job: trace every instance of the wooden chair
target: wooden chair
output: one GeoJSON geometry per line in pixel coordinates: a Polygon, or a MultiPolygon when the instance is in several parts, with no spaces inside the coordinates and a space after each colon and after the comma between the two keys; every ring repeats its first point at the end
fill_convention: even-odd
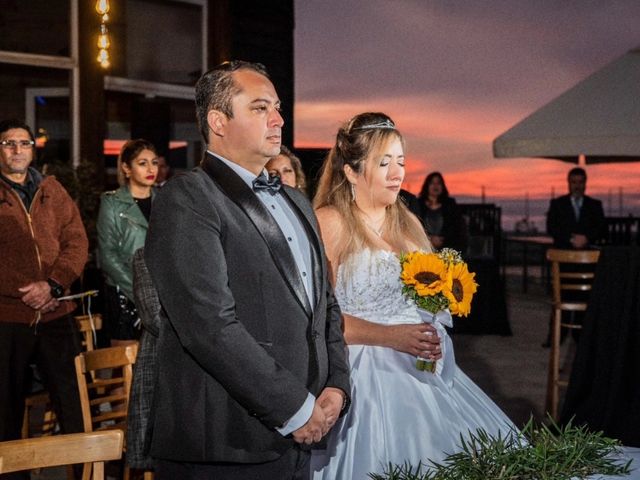
{"type": "Polygon", "coordinates": [[[102,314],[93,314],[91,315],[79,315],[74,317],[78,326],[78,328],[83,337],[82,345],[83,345],[85,351],[91,351],[95,349],[94,335],[94,331],[100,330],[102,327],[102,314]]]}
{"type": "MultiPolygon", "coordinates": [[[[76,357],[75,364],[85,432],[104,430],[119,429],[126,433],[126,425],[129,396],[132,380],[132,367],[136,359],[138,348],[137,344],[113,347],[84,352],[76,357]],[[110,375],[100,375],[100,371],[110,371],[110,375]]],[[[88,480],[90,468],[85,466],[83,480],[88,480]]],[[[129,469],[125,466],[125,479],[129,478],[129,469]]]]}
{"type": "Polygon", "coordinates": [[[104,462],[107,461],[120,459],[122,455],[124,433],[118,430],[100,432],[67,434],[29,439],[0,442],[0,474],[39,468],[85,463],[93,464],[93,480],[104,480],[104,462]]]}
{"type": "Polygon", "coordinates": [[[562,328],[573,329],[581,329],[582,325],[563,321],[562,312],[585,312],[588,304],[586,298],[592,287],[594,276],[595,265],[598,261],[600,252],[596,250],[572,250],[548,249],[546,257],[551,264],[552,298],[552,318],[550,354],[547,389],[547,410],[554,419],[558,418],[559,386],[566,386],[569,382],[560,379],[560,354],[561,332],[562,328]],[[569,291],[585,293],[585,299],[580,301],[566,299],[563,293],[569,291]],[[570,271],[572,267],[566,268],[567,265],[574,265],[591,266],[590,271],[578,271],[581,267],[574,267],[575,271],[570,271]]]}
{"type": "Polygon", "coordinates": [[[25,439],[36,436],[46,436],[54,433],[56,429],[57,419],[53,410],[48,392],[46,391],[40,391],[29,395],[25,399],[25,406],[23,418],[21,438],[25,439]]]}

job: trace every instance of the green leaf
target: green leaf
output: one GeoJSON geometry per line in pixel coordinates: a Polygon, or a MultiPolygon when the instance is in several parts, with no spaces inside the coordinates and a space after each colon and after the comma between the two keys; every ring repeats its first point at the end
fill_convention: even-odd
{"type": "Polygon", "coordinates": [[[372,472],[369,476],[374,480],[484,480],[488,479],[507,480],[558,480],[583,479],[593,474],[610,475],[624,475],[630,472],[631,461],[621,465],[613,456],[620,450],[620,443],[616,440],[605,437],[602,432],[589,432],[585,426],[576,427],[570,422],[562,428],[549,418],[549,425],[538,425],[531,418],[520,431],[511,431],[493,436],[481,429],[460,436],[460,451],[447,456],[441,464],[426,459],[415,467],[407,463],[400,465],[390,464],[382,474],[372,472]]]}

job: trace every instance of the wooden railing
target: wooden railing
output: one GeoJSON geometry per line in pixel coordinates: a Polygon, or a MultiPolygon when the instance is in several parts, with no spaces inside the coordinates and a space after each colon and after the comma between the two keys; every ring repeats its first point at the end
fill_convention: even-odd
{"type": "Polygon", "coordinates": [[[493,204],[459,204],[459,208],[467,226],[468,236],[468,246],[466,256],[475,257],[493,258],[498,261],[500,260],[501,235],[502,231],[501,226],[501,208],[493,204]]]}

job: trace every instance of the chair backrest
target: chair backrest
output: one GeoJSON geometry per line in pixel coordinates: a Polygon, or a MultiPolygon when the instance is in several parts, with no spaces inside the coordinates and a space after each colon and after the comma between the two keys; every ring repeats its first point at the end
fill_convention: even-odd
{"type": "Polygon", "coordinates": [[[573,309],[572,304],[584,303],[582,305],[574,307],[581,310],[585,308],[584,302],[562,303],[562,296],[563,291],[577,291],[586,292],[590,291],[593,283],[595,265],[599,260],[600,250],[575,250],[553,249],[547,250],[546,258],[551,264],[551,272],[553,299],[554,304],[558,307],[562,304],[564,309],[573,309]],[[568,268],[562,268],[563,265],[590,265],[593,267],[585,270],[568,268]]]}
{"type": "Polygon", "coordinates": [[[21,438],[27,438],[37,436],[54,434],[58,422],[51,403],[49,393],[45,391],[40,392],[29,395],[25,398],[25,405],[23,419],[21,438]]]}
{"type": "Polygon", "coordinates": [[[93,479],[100,480],[104,479],[104,461],[119,460],[122,456],[124,433],[119,430],[110,430],[112,431],[67,434],[28,439],[0,442],[0,474],[32,469],[82,463],[93,463],[93,479]]]}
{"type": "Polygon", "coordinates": [[[138,348],[137,344],[113,347],[84,352],[78,355],[75,360],[75,365],[82,410],[84,428],[86,432],[103,429],[120,428],[126,432],[126,421],[132,378],[132,367],[136,359],[138,348]],[[112,371],[109,377],[108,369],[112,371]]]}
{"type": "Polygon", "coordinates": [[[101,314],[94,314],[90,315],[82,315],[74,316],[79,330],[83,337],[82,343],[85,351],[91,351],[95,349],[94,335],[94,331],[100,330],[102,327],[102,318],[101,314]]]}

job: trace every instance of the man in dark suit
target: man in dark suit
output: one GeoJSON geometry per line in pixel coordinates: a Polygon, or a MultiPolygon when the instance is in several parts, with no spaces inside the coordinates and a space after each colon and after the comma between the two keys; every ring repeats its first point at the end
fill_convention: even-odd
{"type": "Polygon", "coordinates": [[[605,224],[603,207],[601,201],[585,195],[587,177],[585,169],[577,167],[569,171],[568,180],[569,194],[551,200],[549,210],[547,214],[547,233],[553,237],[555,247],[570,249],[583,249],[595,244],[602,237],[605,224]]]}
{"type": "MultiPolygon", "coordinates": [[[[586,172],[583,168],[575,167],[568,172],[568,184],[569,194],[551,200],[547,217],[547,233],[553,237],[554,247],[565,249],[586,249],[591,248],[602,238],[605,225],[604,213],[601,201],[585,195],[587,176],[586,172]]],[[[584,312],[563,312],[563,322],[581,324],[584,312]]],[[[585,292],[566,292],[562,295],[564,300],[585,301],[585,292]]],[[[584,271],[581,265],[564,265],[563,271],[584,271]]],[[[551,335],[551,320],[547,339],[542,346],[549,347],[551,335]]],[[[573,336],[577,341],[580,331],[573,329],[573,336]]],[[[561,341],[565,338],[566,330],[562,329],[561,341]]]]}
{"type": "Polygon", "coordinates": [[[196,85],[196,111],[201,131],[209,147],[200,167],[167,183],[155,200],[145,250],[146,262],[164,310],[157,350],[158,376],[153,400],[151,454],[157,460],[156,479],[302,479],[308,477],[308,446],[321,440],[349,404],[349,375],[339,309],[327,279],[327,265],[312,207],[302,194],[267,177],[264,164],[280,152],[282,119],[277,94],[262,65],[236,61],[223,64],[204,74],[196,85]]]}

